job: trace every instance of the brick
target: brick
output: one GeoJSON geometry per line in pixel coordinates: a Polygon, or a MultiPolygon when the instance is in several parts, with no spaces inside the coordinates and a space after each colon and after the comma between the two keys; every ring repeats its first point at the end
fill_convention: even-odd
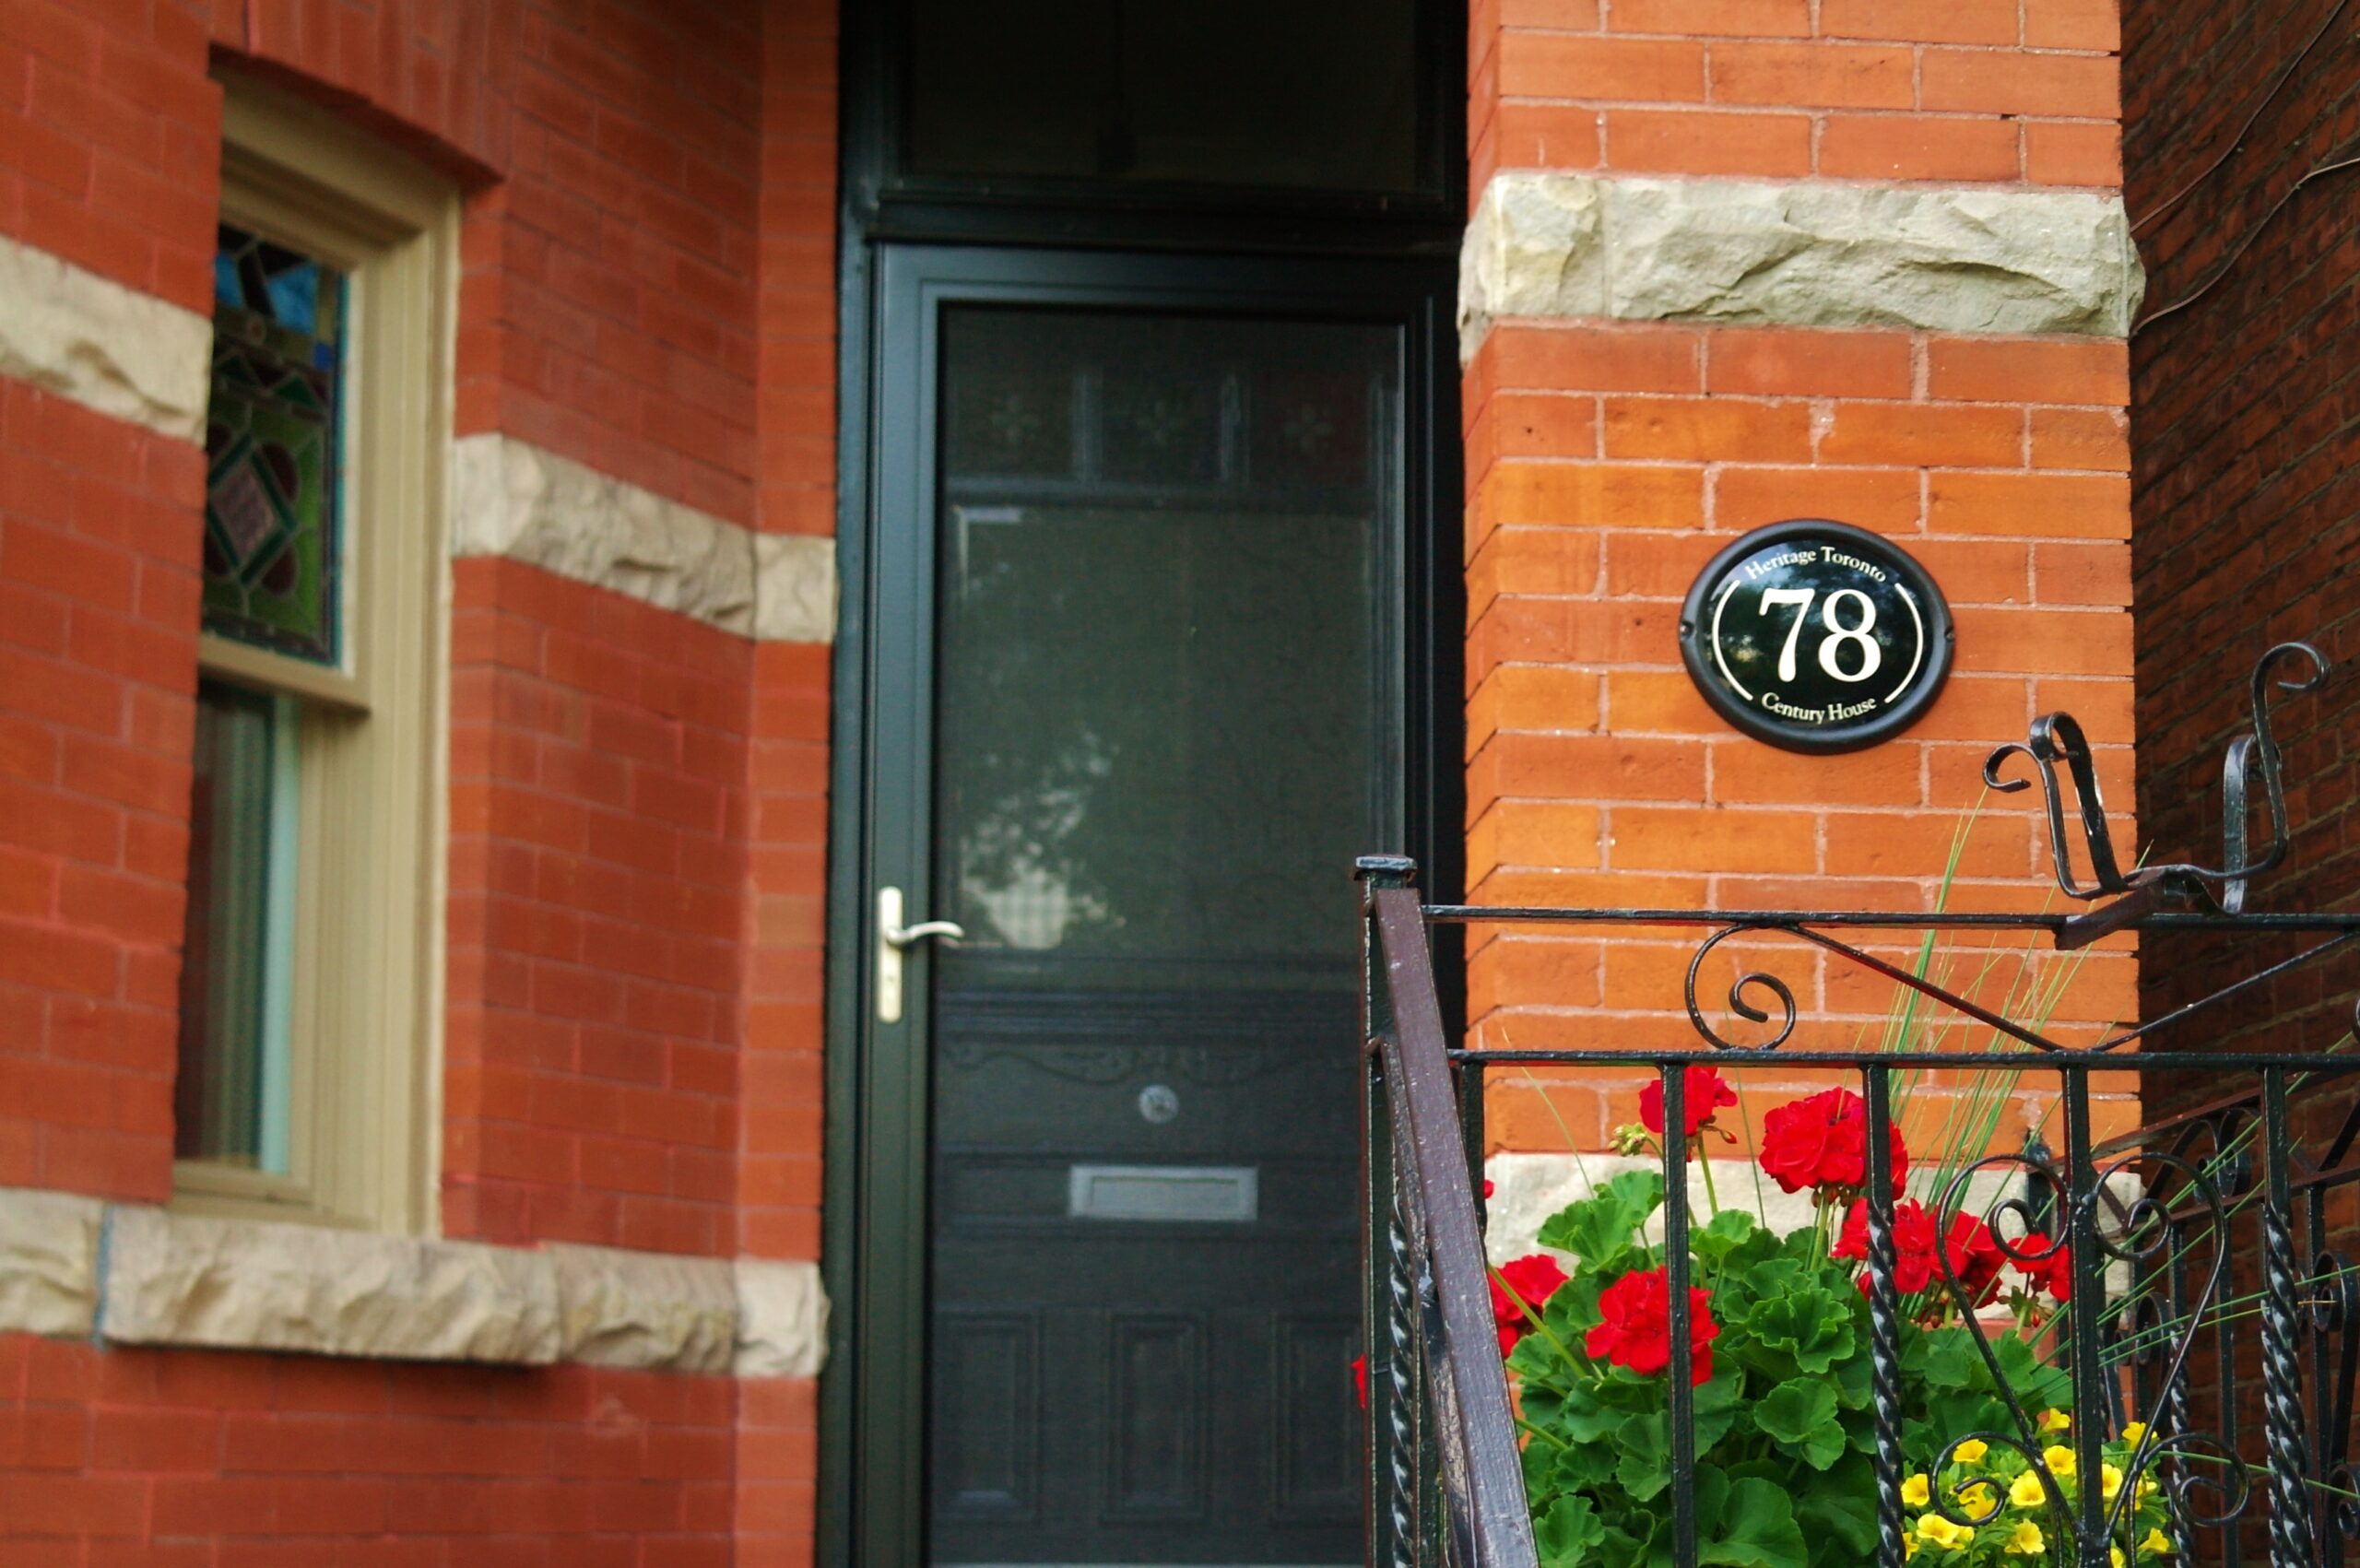
{"type": "MultiPolygon", "coordinates": [[[[1495,168],[1510,169],[1585,170],[1597,168],[1600,161],[1600,116],[1589,107],[1550,103],[1507,102],[1498,105],[1493,123],[1495,168]]],[[[828,532],[834,528],[832,514],[808,532],[828,532]]],[[[1470,184],[1481,190],[1481,180],[1470,173],[1470,184]]]]}
{"type": "Polygon", "coordinates": [[[1928,391],[1931,397],[1946,400],[2125,407],[2130,401],[2129,347],[2120,340],[2060,338],[2018,339],[1988,337],[1936,337],[1928,344],[1928,391]]]}
{"type": "Polygon", "coordinates": [[[1509,866],[1567,868],[1596,868],[1599,863],[1600,812],[1593,806],[1548,801],[1501,800],[1482,815],[1469,831],[1468,858],[1470,868],[1509,866]]]}
{"type": "Polygon", "coordinates": [[[1704,477],[1700,471],[1666,467],[1589,464],[1504,464],[1498,465],[1478,492],[1477,532],[1488,525],[1523,524],[1545,526],[1587,527],[1638,525],[1673,528],[1701,526],[1704,519],[1704,477]]]}
{"type": "Polygon", "coordinates": [[[1741,36],[1808,36],[1811,29],[1808,0],[1614,0],[1608,23],[1615,31],[1687,35],[1696,37],[1741,36]]]}
{"type": "Polygon", "coordinates": [[[1825,36],[1894,40],[1917,42],[2007,44],[2018,42],[2019,0],[1821,0],[1818,29],[1825,36]]]}
{"type": "Polygon", "coordinates": [[[1608,397],[1603,404],[1604,448],[1609,459],[1668,459],[1704,462],[1790,462],[1807,460],[1811,454],[1810,408],[1801,402],[1768,403],[1723,398],[1703,399],[1608,397]]]}
{"type": "Polygon", "coordinates": [[[1832,44],[1717,43],[1711,51],[1710,68],[1711,95],[1715,102],[1771,107],[1825,107],[1868,109],[1908,109],[1916,106],[1916,60],[1909,49],[1832,44]]]}
{"type": "Polygon", "coordinates": [[[1718,533],[1735,532],[1796,517],[1823,516],[1894,534],[1913,533],[1920,526],[1922,477],[1918,470],[1770,467],[1727,467],[1716,473],[1713,483],[1713,525],[1718,533]]]}
{"type": "Polygon", "coordinates": [[[1671,808],[1617,805],[1609,816],[1608,863],[1615,868],[1709,872],[1788,872],[1813,870],[1818,865],[1818,819],[1812,813],[1745,809],[1705,809],[1693,805],[1671,808]]]}
{"type": "Polygon", "coordinates": [[[2082,49],[2113,53],[2121,49],[2121,0],[2038,0],[2025,6],[2024,43],[2031,47],[2047,49],[2082,49]]]}
{"type": "Polygon", "coordinates": [[[2118,63],[2111,57],[1975,50],[1928,49],[1921,61],[1921,107],[1930,111],[2114,119],[2121,112],[2118,63]]]}
{"type": "Polygon", "coordinates": [[[2130,491],[2127,477],[2040,473],[1936,473],[1929,481],[1929,529],[1939,532],[2118,539],[2128,539],[2130,526],[2130,491]]]}
{"type": "Polygon", "coordinates": [[[1921,181],[2000,182],[2016,180],[2022,168],[2016,126],[2004,121],[1897,114],[1866,115],[1832,113],[1822,128],[1818,152],[1818,173],[1835,178],[1921,181]]]}
{"type": "Polygon", "coordinates": [[[1647,40],[1549,33],[1504,33],[1499,48],[1499,91],[1510,97],[1612,101],[1702,102],[1705,97],[1705,57],[1703,44],[1686,41],[1647,40]]]}
{"type": "Polygon", "coordinates": [[[2031,463],[2035,468],[2064,468],[2129,472],[2130,463],[2128,419],[2121,414],[2101,409],[2036,408],[2031,411],[2031,463]]]}
{"type": "Polygon", "coordinates": [[[2025,175],[2030,181],[2046,185],[2118,187],[2124,182],[2119,128],[2110,124],[2060,123],[2036,120],[2024,123],[2025,175]]]}
{"type": "Polygon", "coordinates": [[[1693,392],[1703,390],[1699,365],[1704,335],[1689,329],[1646,326],[1623,327],[1512,323],[1494,325],[1477,358],[1496,387],[1591,392],[1693,392]]]}
{"type": "Polygon", "coordinates": [[[1610,109],[1605,115],[1605,163],[1611,169],[1634,171],[1712,175],[1800,176],[1811,171],[1811,121],[1804,115],[1727,112],[1610,109]]]}
{"type": "Polygon", "coordinates": [[[1720,328],[1707,335],[1705,385],[1710,392],[1767,395],[1809,395],[1906,398],[1911,394],[1913,374],[1911,337],[1903,333],[1861,333],[1778,328],[1720,328]]]}
{"type": "Polygon", "coordinates": [[[1867,466],[2015,466],[2023,462],[2024,419],[2019,410],[1965,405],[1847,403],[1836,407],[1831,427],[1821,441],[1820,461],[1867,466]]]}

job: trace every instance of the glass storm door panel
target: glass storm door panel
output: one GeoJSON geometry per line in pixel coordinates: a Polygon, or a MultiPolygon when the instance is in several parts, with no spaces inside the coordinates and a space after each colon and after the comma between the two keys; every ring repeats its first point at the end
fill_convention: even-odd
{"type": "Polygon", "coordinates": [[[1356,936],[1351,858],[1397,837],[1386,629],[1401,492],[1401,333],[1397,325],[974,303],[943,306],[934,347],[932,766],[928,918],[957,922],[966,937],[927,955],[930,1091],[927,1192],[926,1556],[934,1564],[1344,1563],[1359,1561],[1356,1244],[1356,936]]]}

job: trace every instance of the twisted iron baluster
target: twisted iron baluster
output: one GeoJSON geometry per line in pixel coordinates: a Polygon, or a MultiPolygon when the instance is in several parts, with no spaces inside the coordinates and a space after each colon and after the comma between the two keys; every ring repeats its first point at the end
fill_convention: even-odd
{"type": "Polygon", "coordinates": [[[1414,1338],[1414,1303],[1408,1237],[1400,1212],[1400,1196],[1397,1190],[1388,1229],[1387,1354],[1391,1385],[1387,1405],[1390,1437],[1388,1461],[1390,1493],[1388,1512],[1392,1521],[1394,1568],[1414,1568],[1417,1538],[1416,1480],[1417,1437],[1414,1412],[1423,1395],[1418,1376],[1414,1338]]]}
{"type": "Polygon", "coordinates": [[[2274,1067],[2264,1070],[2264,1089],[2267,1197],[2261,1208],[2266,1298],[2261,1325],[2264,1421],[2272,1504],[2270,1527],[2272,1568],[2311,1568],[2310,1511],[2307,1489],[2309,1452],[2303,1403],[2298,1312],[2301,1284],[2296,1267],[2288,1162],[2290,1144],[2284,1070],[2274,1067]]]}
{"type": "Polygon", "coordinates": [[[1870,1183],[1868,1212],[1871,1369],[1879,1557],[1880,1568],[1898,1568],[1905,1559],[1904,1518],[1901,1491],[1906,1468],[1902,1449],[1903,1399],[1900,1371],[1899,1311],[1896,1282],[1897,1249],[1894,1232],[1889,1078],[1882,1069],[1870,1069],[1865,1081],[1870,1183]]]}

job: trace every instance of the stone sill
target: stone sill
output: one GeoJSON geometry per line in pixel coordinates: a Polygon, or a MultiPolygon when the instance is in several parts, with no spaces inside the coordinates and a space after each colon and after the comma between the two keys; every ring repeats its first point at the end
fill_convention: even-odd
{"type": "Polygon", "coordinates": [[[559,1244],[532,1249],[367,1233],[272,1221],[200,1217],[41,1190],[0,1189],[0,1330],[100,1339],[113,1344],[300,1352],[357,1358],[537,1365],[568,1362],[741,1377],[812,1377],[824,1362],[827,1304],[814,1263],[692,1257],[559,1244]]]}

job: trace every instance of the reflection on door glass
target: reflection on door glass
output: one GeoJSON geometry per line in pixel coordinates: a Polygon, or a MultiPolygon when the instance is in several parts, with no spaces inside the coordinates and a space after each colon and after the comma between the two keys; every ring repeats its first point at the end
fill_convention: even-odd
{"type": "Polygon", "coordinates": [[[940,880],[978,955],[995,949],[1101,961],[1105,983],[1137,981],[1139,965],[1210,964],[1281,969],[1351,953],[1349,863],[1376,837],[1372,633],[1379,498],[1388,494],[1394,367],[1389,329],[974,312],[950,324],[943,591],[940,880]]]}

